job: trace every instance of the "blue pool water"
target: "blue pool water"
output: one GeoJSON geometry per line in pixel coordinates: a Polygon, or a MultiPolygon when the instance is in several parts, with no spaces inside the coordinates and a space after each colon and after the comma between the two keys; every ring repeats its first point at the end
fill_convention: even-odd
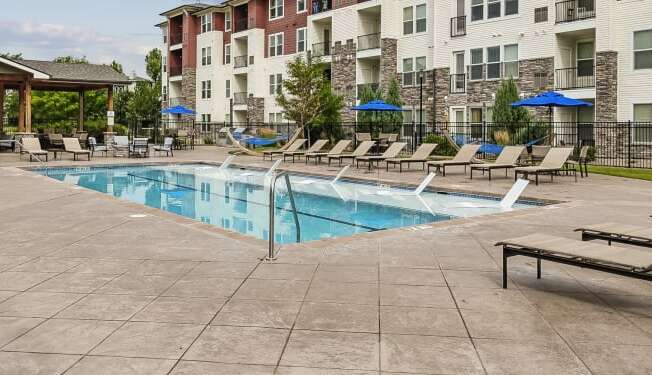
{"type": "MultiPolygon", "coordinates": [[[[268,191],[266,187],[269,181],[264,172],[232,168],[221,170],[217,167],[199,164],[181,165],[62,168],[41,169],[37,172],[59,180],[166,211],[261,239],[268,239],[268,191]]],[[[312,176],[292,175],[291,179],[300,225],[302,242],[332,237],[341,237],[357,233],[424,224],[461,217],[500,212],[496,199],[462,194],[440,194],[426,191],[417,197],[402,189],[379,187],[369,184],[341,181],[334,185],[330,181],[312,176]],[[469,202],[488,205],[481,208],[463,207],[469,202]]],[[[275,240],[279,243],[291,243],[297,240],[297,231],[284,179],[277,181],[275,240]]],[[[526,208],[529,204],[516,204],[515,209],[526,208]]]]}

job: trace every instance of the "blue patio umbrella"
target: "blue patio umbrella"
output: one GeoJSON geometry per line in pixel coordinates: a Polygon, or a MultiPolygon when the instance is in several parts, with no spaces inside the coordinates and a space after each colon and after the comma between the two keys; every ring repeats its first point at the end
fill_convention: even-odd
{"type": "Polygon", "coordinates": [[[554,91],[549,91],[536,95],[536,96],[518,101],[511,104],[512,107],[548,107],[550,114],[550,122],[552,125],[552,107],[592,107],[593,103],[586,102],[576,99],[568,97],[554,91]]]}
{"type": "Polygon", "coordinates": [[[396,105],[389,104],[382,100],[373,100],[368,102],[351,108],[352,110],[361,111],[384,112],[401,112],[404,110],[396,105]]]}
{"type": "Polygon", "coordinates": [[[196,112],[183,106],[180,105],[178,106],[171,107],[161,110],[161,113],[165,114],[169,114],[190,115],[194,115],[197,113],[196,112]]]}

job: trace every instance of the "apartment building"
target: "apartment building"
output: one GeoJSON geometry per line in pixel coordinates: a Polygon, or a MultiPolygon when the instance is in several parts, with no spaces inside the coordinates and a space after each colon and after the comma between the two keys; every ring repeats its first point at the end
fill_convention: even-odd
{"type": "MultiPolygon", "coordinates": [[[[310,53],[323,59],[334,89],[345,97],[344,120],[355,120],[355,112],[350,110],[363,86],[384,87],[394,76],[401,82],[406,121],[419,120],[418,108],[423,107],[423,121],[491,122],[491,111],[497,87],[504,78],[513,77],[524,97],[552,89],[569,96],[596,103],[593,108],[556,110],[555,120],[587,123],[607,121],[652,121],[652,0],[229,0],[217,5],[203,4],[184,5],[163,13],[166,20],[160,24],[164,42],[164,105],[184,104],[194,108],[200,121],[279,122],[284,118],[274,98],[286,73],[285,64],[298,54],[310,53]]],[[[543,109],[536,114],[548,116],[543,109]]]]}

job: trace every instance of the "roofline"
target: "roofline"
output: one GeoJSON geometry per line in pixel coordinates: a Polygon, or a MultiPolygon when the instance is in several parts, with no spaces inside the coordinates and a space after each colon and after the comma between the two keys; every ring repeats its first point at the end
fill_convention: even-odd
{"type": "Polygon", "coordinates": [[[189,9],[196,10],[200,10],[205,8],[200,7],[190,4],[184,4],[170,10],[160,13],[160,16],[167,16],[173,13],[189,9]]]}
{"type": "Polygon", "coordinates": [[[168,21],[167,20],[154,25],[154,27],[162,28],[163,27],[168,25],[168,21]]]}
{"type": "Polygon", "coordinates": [[[220,11],[229,6],[227,3],[228,3],[228,1],[224,1],[226,2],[217,5],[213,5],[196,11],[191,13],[193,15],[199,15],[213,11],[220,11]]]}
{"type": "Polygon", "coordinates": [[[49,80],[52,77],[46,73],[27,66],[13,60],[1,57],[0,58],[0,62],[10,66],[24,71],[29,73],[33,75],[35,79],[49,80]]]}
{"type": "Polygon", "coordinates": [[[57,83],[82,83],[87,84],[110,85],[114,85],[129,84],[132,82],[129,80],[117,80],[113,81],[93,80],[87,80],[79,79],[81,80],[61,79],[49,79],[48,82],[57,83]]]}

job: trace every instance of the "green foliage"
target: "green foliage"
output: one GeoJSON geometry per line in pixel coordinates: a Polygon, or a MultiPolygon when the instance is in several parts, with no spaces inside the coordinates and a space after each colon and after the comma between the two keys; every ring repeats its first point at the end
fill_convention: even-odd
{"type": "Polygon", "coordinates": [[[137,119],[150,118],[148,119],[155,118],[158,114],[160,110],[160,93],[157,89],[156,85],[152,85],[147,82],[138,82],[132,97],[127,104],[127,114],[129,118],[137,119]]]}
{"type": "MultiPolygon", "coordinates": [[[[394,76],[389,82],[385,96],[385,102],[399,107],[403,107],[404,103],[401,97],[400,87],[397,79],[394,76]]],[[[403,112],[387,112],[383,114],[383,121],[390,124],[397,125],[401,125],[403,121],[403,112]]]]}
{"type": "Polygon", "coordinates": [[[514,131],[512,138],[512,144],[526,144],[532,141],[536,140],[545,139],[549,134],[549,124],[544,122],[532,122],[534,123],[525,124],[514,131]]]}
{"type": "Polygon", "coordinates": [[[446,137],[433,134],[425,136],[424,143],[432,143],[437,144],[435,151],[435,155],[446,156],[453,156],[457,154],[457,149],[452,145],[450,143],[446,137]]]}
{"type": "Polygon", "coordinates": [[[23,58],[22,53],[10,54],[12,53],[0,53],[0,57],[9,59],[14,60],[22,60],[23,58]]]}
{"type": "MultiPolygon", "coordinates": [[[[371,85],[364,85],[359,95],[359,100],[361,105],[370,102],[370,101],[382,99],[382,91],[374,89],[371,85]]],[[[382,119],[381,115],[373,112],[359,111],[357,115],[357,121],[360,123],[370,124],[375,123],[380,123],[382,119]]]]}
{"type": "Polygon", "coordinates": [[[122,64],[121,64],[116,61],[114,59],[110,65],[113,69],[120,73],[124,73],[123,68],[122,64]]]}
{"type": "Polygon", "coordinates": [[[493,107],[492,118],[493,122],[497,124],[501,124],[505,129],[512,133],[524,124],[530,122],[531,118],[530,114],[525,108],[519,107],[514,108],[510,104],[519,100],[518,90],[516,84],[511,78],[502,82],[496,93],[495,103],[493,107]]]}
{"type": "Polygon", "coordinates": [[[162,62],[161,49],[156,48],[149,51],[145,58],[146,68],[146,72],[150,79],[156,83],[161,83],[161,70],[162,62]]]}
{"type": "Polygon", "coordinates": [[[73,56],[67,55],[69,56],[65,56],[54,58],[53,62],[57,63],[78,64],[88,64],[89,62],[85,56],[78,58],[73,56]]]}
{"type": "Polygon", "coordinates": [[[342,96],[332,95],[332,89],[330,83],[327,83],[323,88],[324,92],[322,94],[325,99],[325,104],[324,109],[318,118],[311,124],[311,138],[323,137],[327,137],[332,141],[334,141],[342,138],[341,113],[341,109],[344,105],[342,96]]]}

